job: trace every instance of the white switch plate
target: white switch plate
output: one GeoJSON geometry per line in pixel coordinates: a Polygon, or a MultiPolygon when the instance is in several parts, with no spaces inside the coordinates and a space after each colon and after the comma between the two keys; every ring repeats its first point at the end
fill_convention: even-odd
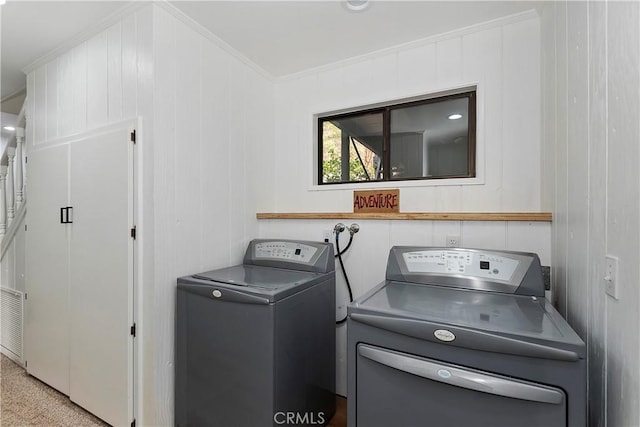
{"type": "Polygon", "coordinates": [[[618,258],[614,256],[606,255],[605,272],[605,278],[604,276],[605,290],[606,294],[612,297],[617,300],[619,299],[618,284],[618,258]]]}
{"type": "Polygon", "coordinates": [[[322,237],[324,242],[331,242],[332,234],[332,230],[328,229],[324,229],[323,231],[323,235],[322,237]]]}

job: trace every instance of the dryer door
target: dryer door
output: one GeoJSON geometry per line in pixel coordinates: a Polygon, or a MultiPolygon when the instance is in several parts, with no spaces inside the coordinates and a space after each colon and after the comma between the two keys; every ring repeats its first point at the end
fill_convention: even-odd
{"type": "Polygon", "coordinates": [[[566,426],[566,394],[560,389],[406,354],[364,344],[359,344],[357,358],[357,408],[356,419],[357,425],[367,427],[432,425],[437,426],[486,426],[490,427],[535,426],[545,427],[566,426]]]}

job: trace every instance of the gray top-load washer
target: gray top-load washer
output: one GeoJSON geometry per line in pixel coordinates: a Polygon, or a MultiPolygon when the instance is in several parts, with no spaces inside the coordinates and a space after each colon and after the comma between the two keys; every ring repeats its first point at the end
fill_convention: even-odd
{"type": "Polygon", "coordinates": [[[545,289],[538,255],[528,253],[449,248],[414,247],[393,247],[389,255],[386,280],[348,307],[348,426],[355,427],[432,425],[437,426],[584,426],[586,422],[586,353],[584,343],[544,297],[545,289]]]}
{"type": "Polygon", "coordinates": [[[323,424],[333,415],[335,402],[335,280],[333,246],[326,243],[277,239],[259,239],[249,242],[243,264],[179,278],[177,286],[175,413],[176,425],[184,427],[210,425],[247,427],[280,425],[292,419],[294,425],[323,424]]]}

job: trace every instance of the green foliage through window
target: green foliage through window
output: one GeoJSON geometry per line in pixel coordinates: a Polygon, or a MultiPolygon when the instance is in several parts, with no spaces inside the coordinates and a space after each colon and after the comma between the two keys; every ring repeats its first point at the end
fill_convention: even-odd
{"type": "MultiPolygon", "coordinates": [[[[327,183],[336,183],[345,181],[342,177],[342,131],[331,122],[327,121],[323,123],[323,154],[322,165],[323,177],[322,182],[327,183]]],[[[348,181],[354,182],[376,180],[376,164],[379,163],[377,157],[374,152],[352,137],[349,137],[349,174],[348,181]]]]}

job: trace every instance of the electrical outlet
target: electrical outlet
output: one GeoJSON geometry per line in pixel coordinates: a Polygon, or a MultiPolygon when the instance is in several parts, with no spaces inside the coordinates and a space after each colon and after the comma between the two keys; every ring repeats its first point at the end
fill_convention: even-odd
{"type": "Polygon", "coordinates": [[[323,237],[322,237],[324,242],[330,242],[332,237],[332,230],[328,229],[324,229],[323,232],[323,237]]]}
{"type": "Polygon", "coordinates": [[[617,300],[619,299],[618,290],[618,258],[614,256],[606,255],[605,272],[605,278],[604,276],[605,290],[606,294],[612,297],[617,300]]]}
{"type": "Polygon", "coordinates": [[[454,235],[450,235],[452,236],[446,236],[446,247],[458,247],[460,244],[460,236],[454,235]]]}

